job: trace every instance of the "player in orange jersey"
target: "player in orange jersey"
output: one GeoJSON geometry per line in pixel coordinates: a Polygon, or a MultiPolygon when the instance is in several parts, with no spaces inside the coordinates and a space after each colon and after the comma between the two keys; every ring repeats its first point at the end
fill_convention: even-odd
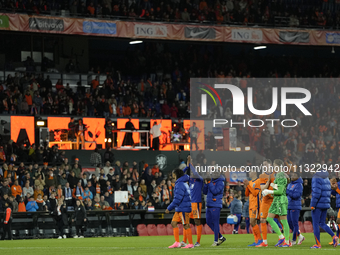
{"type": "Polygon", "coordinates": [[[249,173],[249,178],[250,176],[251,180],[252,181],[244,180],[244,186],[246,187],[245,194],[245,195],[249,197],[249,213],[250,223],[253,229],[253,233],[255,241],[255,242],[247,246],[254,246],[259,245],[263,242],[257,221],[258,220],[260,216],[260,211],[259,213],[260,208],[261,192],[260,180],[257,178],[257,174],[256,171],[253,171],[249,173]]]}
{"type": "MultiPolygon", "coordinates": [[[[260,216],[261,230],[263,238],[263,242],[260,244],[255,247],[266,247],[268,246],[267,241],[267,222],[266,217],[267,219],[269,209],[273,201],[273,196],[271,195],[267,195],[269,196],[262,197],[262,199],[260,207],[260,216]]],[[[271,168],[272,166],[272,161],[269,159],[265,159],[263,162],[263,173],[260,175],[259,180],[262,192],[265,189],[273,190],[273,188],[269,184],[274,183],[275,177],[273,172],[271,168]]]]}

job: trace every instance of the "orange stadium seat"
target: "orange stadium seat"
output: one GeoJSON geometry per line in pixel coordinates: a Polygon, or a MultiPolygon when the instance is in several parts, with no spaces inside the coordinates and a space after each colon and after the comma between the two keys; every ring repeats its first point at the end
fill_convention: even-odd
{"type": "Polygon", "coordinates": [[[208,225],[209,224],[206,224],[204,225],[205,233],[208,235],[214,234],[214,233],[208,225]]]}
{"type": "Polygon", "coordinates": [[[147,227],[148,235],[151,236],[157,236],[158,234],[156,225],[152,224],[148,224],[147,227]]]}
{"type": "Polygon", "coordinates": [[[305,221],[304,224],[305,233],[312,233],[313,231],[313,227],[311,222],[309,221],[305,221]]]}
{"type": "Polygon", "coordinates": [[[157,227],[157,232],[159,236],[163,236],[168,235],[166,226],[163,224],[158,224],[157,227]]]}
{"type": "Polygon", "coordinates": [[[137,231],[139,236],[148,236],[148,232],[147,228],[145,224],[138,224],[137,227],[137,231]]]}

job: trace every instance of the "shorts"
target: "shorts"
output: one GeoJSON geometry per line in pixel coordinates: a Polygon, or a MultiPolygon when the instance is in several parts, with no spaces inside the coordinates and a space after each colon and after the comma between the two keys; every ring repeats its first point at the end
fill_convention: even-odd
{"type": "Polygon", "coordinates": [[[260,218],[260,216],[258,208],[254,208],[256,209],[249,209],[249,218],[253,218],[258,219],[260,218]]]}
{"type": "Polygon", "coordinates": [[[287,214],[288,210],[288,203],[273,202],[271,206],[270,205],[269,213],[274,214],[280,216],[288,215],[287,214]]]}
{"type": "Polygon", "coordinates": [[[177,222],[179,222],[183,224],[183,225],[188,224],[190,224],[190,213],[184,212],[186,213],[179,212],[175,212],[174,217],[173,215],[172,221],[177,222]]]}
{"type": "Polygon", "coordinates": [[[261,203],[260,210],[260,218],[265,218],[263,219],[267,218],[268,214],[270,208],[272,203],[265,201],[267,202],[262,201],[261,203]]]}
{"type": "Polygon", "coordinates": [[[191,203],[192,211],[190,214],[190,218],[193,219],[200,219],[201,217],[202,203],[191,203]]]}

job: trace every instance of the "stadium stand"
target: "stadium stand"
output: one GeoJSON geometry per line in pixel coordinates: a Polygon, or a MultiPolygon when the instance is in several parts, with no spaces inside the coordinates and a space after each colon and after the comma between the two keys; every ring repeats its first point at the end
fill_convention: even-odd
{"type": "Polygon", "coordinates": [[[17,1],[9,2],[2,2],[0,10],[2,11],[32,14],[39,15],[50,15],[73,16],[92,18],[130,20],[136,20],[160,22],[170,22],[214,24],[231,24],[247,26],[251,26],[257,24],[264,25],[298,27],[339,27],[339,16],[338,11],[340,8],[338,1],[266,1],[260,2],[243,0],[239,1],[232,0],[220,1],[208,1],[204,0],[198,1],[173,1],[159,2],[150,0],[141,2],[137,1],[87,1],[85,4],[77,1],[61,1],[56,3],[52,1],[30,2],[17,1]]]}

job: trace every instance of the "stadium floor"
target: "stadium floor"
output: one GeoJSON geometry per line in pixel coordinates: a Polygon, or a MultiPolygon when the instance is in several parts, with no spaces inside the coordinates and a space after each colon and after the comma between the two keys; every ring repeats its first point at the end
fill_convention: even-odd
{"type": "MultiPolygon", "coordinates": [[[[339,252],[340,247],[335,248],[327,244],[332,240],[327,234],[321,233],[321,243],[324,247],[320,250],[309,249],[314,243],[314,237],[312,233],[305,233],[306,240],[301,245],[288,248],[278,248],[274,247],[277,241],[277,235],[273,234],[268,235],[269,247],[263,248],[247,247],[247,245],[253,242],[253,235],[226,235],[227,241],[218,247],[211,247],[213,236],[203,235],[201,241],[202,246],[190,250],[178,249],[167,249],[166,247],[172,244],[174,240],[172,236],[128,237],[95,238],[75,239],[70,238],[61,240],[55,239],[16,240],[10,241],[0,241],[0,254],[7,254],[40,255],[67,254],[77,255],[80,254],[84,255],[105,254],[149,254],[147,255],[156,254],[158,255],[187,253],[202,254],[212,253],[217,254],[226,254],[226,252],[242,252],[245,254],[278,255],[283,254],[287,255],[287,251],[293,254],[306,254],[310,253],[327,254],[333,254],[336,248],[339,252]]],[[[196,235],[192,238],[196,241],[196,235]]]]}

